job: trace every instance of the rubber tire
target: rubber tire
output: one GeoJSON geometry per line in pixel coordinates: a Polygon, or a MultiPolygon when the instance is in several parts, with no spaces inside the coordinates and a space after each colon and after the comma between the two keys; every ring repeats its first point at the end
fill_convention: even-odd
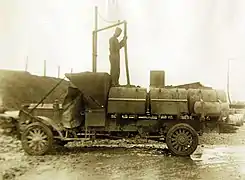
{"type": "Polygon", "coordinates": [[[53,146],[53,134],[50,128],[44,124],[39,122],[35,122],[30,124],[25,128],[25,129],[21,136],[22,147],[27,154],[34,156],[40,156],[45,154],[51,150],[53,146]],[[32,128],[41,128],[43,132],[47,135],[48,139],[48,145],[43,149],[39,151],[34,151],[31,149],[29,147],[27,143],[26,138],[30,130],[34,129],[32,128]]]}
{"type": "Polygon", "coordinates": [[[194,153],[198,146],[198,135],[194,128],[192,128],[189,124],[183,123],[178,123],[180,124],[176,124],[172,127],[171,127],[167,133],[166,138],[166,143],[169,150],[173,155],[178,156],[189,156],[194,153]],[[174,132],[180,128],[184,128],[188,130],[192,135],[193,141],[192,145],[189,149],[189,150],[184,152],[180,152],[174,149],[174,148],[171,142],[171,137],[174,132]]]}

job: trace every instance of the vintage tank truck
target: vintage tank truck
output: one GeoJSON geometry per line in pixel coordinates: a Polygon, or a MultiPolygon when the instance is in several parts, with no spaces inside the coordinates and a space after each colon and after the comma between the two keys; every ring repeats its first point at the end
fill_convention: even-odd
{"type": "MultiPolygon", "coordinates": [[[[108,73],[100,72],[88,72],[65,74],[72,84],[68,89],[67,95],[63,103],[54,102],[54,104],[43,104],[44,97],[38,104],[24,105],[20,112],[20,127],[22,146],[26,153],[33,155],[42,155],[48,152],[55,143],[64,144],[70,141],[81,140],[93,138],[124,138],[138,136],[145,138],[152,139],[165,142],[171,153],[180,156],[189,156],[195,151],[198,145],[198,134],[202,133],[201,123],[209,120],[220,121],[222,117],[226,116],[229,108],[226,98],[225,92],[211,89],[190,89],[165,87],[165,78],[164,71],[152,71],[150,75],[151,80],[149,91],[147,88],[130,85],[129,80],[128,69],[127,74],[128,85],[115,87],[111,86],[111,78],[108,73]]],[[[125,21],[115,25],[123,24],[126,25],[125,21]]],[[[126,59],[126,69],[127,67],[127,57],[126,59]]]]}

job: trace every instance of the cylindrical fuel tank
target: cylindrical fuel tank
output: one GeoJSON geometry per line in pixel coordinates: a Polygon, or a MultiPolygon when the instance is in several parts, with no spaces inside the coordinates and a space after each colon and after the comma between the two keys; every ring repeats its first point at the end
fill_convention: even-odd
{"type": "Polygon", "coordinates": [[[227,95],[225,91],[221,90],[216,90],[217,96],[217,97],[221,102],[226,103],[227,101],[227,95]]]}
{"type": "Polygon", "coordinates": [[[228,103],[211,102],[204,102],[196,101],[194,105],[194,113],[196,114],[200,114],[204,113],[204,115],[215,115],[213,116],[217,115],[217,116],[223,112],[225,116],[229,110],[229,106],[228,103]]]}
{"type": "Polygon", "coordinates": [[[108,105],[108,113],[130,114],[145,114],[146,110],[146,104],[147,90],[146,88],[134,87],[112,87],[109,92],[108,105]]]}
{"type": "Polygon", "coordinates": [[[175,88],[151,88],[149,93],[151,109],[151,113],[154,114],[176,115],[177,115],[181,113],[188,113],[187,90],[183,88],[179,89],[175,88]]]}
{"type": "Polygon", "coordinates": [[[227,114],[229,110],[229,105],[227,102],[226,95],[224,91],[211,89],[189,89],[188,92],[189,110],[191,113],[198,114],[213,115],[217,115],[217,117],[220,113],[224,114],[227,114]]]}
{"type": "Polygon", "coordinates": [[[190,113],[195,113],[194,108],[195,102],[197,101],[199,101],[203,100],[205,102],[217,102],[217,94],[215,90],[211,89],[187,89],[188,93],[189,109],[190,113]]]}

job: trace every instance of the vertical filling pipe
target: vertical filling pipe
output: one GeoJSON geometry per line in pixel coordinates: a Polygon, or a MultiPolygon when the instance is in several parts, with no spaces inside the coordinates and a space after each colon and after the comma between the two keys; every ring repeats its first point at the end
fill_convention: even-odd
{"type": "MultiPolygon", "coordinates": [[[[127,46],[127,42],[126,42],[124,47],[125,59],[125,63],[126,73],[127,81],[127,85],[130,85],[129,68],[128,65],[128,59],[127,46]]],[[[124,36],[127,37],[127,22],[124,22],[124,36]]]]}
{"type": "Polygon", "coordinates": [[[97,37],[98,21],[98,8],[96,5],[95,10],[95,21],[94,30],[92,35],[93,49],[92,58],[93,56],[92,63],[92,70],[93,72],[97,72],[97,37]]]}

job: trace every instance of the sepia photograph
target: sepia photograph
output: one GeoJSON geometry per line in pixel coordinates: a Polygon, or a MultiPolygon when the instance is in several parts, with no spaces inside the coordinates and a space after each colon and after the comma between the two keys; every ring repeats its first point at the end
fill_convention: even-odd
{"type": "Polygon", "coordinates": [[[245,82],[243,78],[245,63],[245,0],[61,0],[0,0],[0,180],[173,180],[245,180],[245,82]]]}

